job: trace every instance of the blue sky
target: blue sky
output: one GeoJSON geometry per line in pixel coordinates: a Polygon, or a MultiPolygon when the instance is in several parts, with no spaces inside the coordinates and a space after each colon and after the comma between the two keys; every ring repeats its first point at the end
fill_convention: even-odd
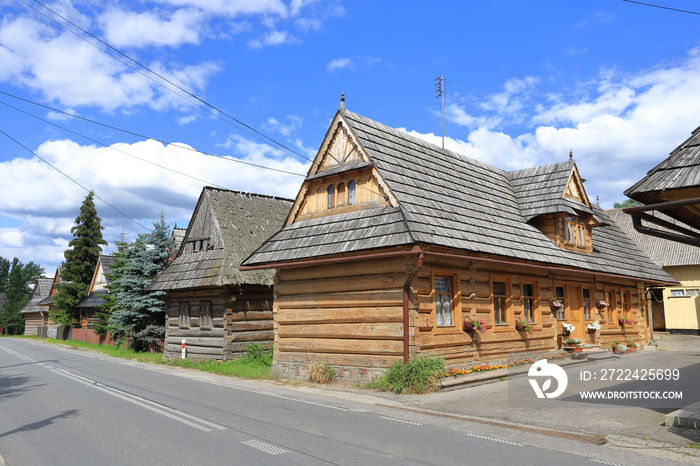
{"type": "MultiPolygon", "coordinates": [[[[349,110],[440,144],[440,99],[435,97],[435,77],[445,76],[446,148],[510,171],[565,160],[572,150],[590,197],[606,208],[625,198],[622,193],[700,126],[700,16],[618,0],[536,0],[363,2],[351,0],[260,0],[62,1],[0,0],[0,237],[0,256],[41,263],[50,275],[61,261],[86,188],[95,190],[109,248],[122,232],[132,238],[164,211],[167,221],[185,227],[204,185],[294,198],[344,92],[349,110]],[[163,81],[161,76],[203,101],[199,101],[163,81]]],[[[700,11],[697,0],[657,0],[649,3],[682,10],[700,11]]]]}

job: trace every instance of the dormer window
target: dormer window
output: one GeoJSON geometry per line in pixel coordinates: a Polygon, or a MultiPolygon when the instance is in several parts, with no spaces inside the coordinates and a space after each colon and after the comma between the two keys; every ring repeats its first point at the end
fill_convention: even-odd
{"type": "Polygon", "coordinates": [[[587,230],[583,218],[576,216],[568,216],[564,218],[565,224],[565,243],[569,246],[573,246],[579,248],[586,248],[587,244],[587,230]]]}
{"type": "Polygon", "coordinates": [[[577,216],[567,215],[560,218],[558,238],[557,243],[561,247],[565,249],[588,253],[593,253],[592,235],[591,237],[593,224],[592,219],[587,219],[581,216],[577,216]]]}

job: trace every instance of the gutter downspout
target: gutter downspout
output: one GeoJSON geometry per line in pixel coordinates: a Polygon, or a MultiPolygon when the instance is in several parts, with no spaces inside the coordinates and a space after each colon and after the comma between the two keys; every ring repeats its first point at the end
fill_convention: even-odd
{"type": "Polygon", "coordinates": [[[417,263],[415,268],[409,275],[403,285],[403,360],[406,364],[409,360],[410,336],[409,318],[410,316],[409,310],[410,298],[410,285],[423,267],[424,253],[422,249],[418,246],[415,246],[411,252],[417,254],[417,263]]]}

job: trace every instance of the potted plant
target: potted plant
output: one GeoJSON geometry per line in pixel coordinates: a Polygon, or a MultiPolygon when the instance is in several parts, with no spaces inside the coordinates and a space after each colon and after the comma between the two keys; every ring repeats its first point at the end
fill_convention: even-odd
{"type": "Polygon", "coordinates": [[[608,303],[607,302],[603,300],[600,300],[596,302],[596,308],[600,310],[601,310],[605,309],[608,305],[608,303]]]}
{"type": "Polygon", "coordinates": [[[529,322],[522,320],[517,320],[515,326],[516,330],[520,332],[534,333],[533,332],[533,326],[534,325],[529,322]]]}
{"type": "Polygon", "coordinates": [[[599,330],[601,327],[600,323],[596,321],[593,321],[589,323],[586,328],[587,328],[588,333],[593,334],[595,334],[597,330],[599,330]]]}
{"type": "Polygon", "coordinates": [[[635,342],[632,340],[628,340],[626,344],[630,352],[636,352],[636,351],[639,347],[639,345],[635,342]]]}
{"type": "Polygon", "coordinates": [[[562,305],[561,302],[555,299],[550,299],[550,310],[554,313],[558,312],[561,308],[562,305]]]}
{"type": "Polygon", "coordinates": [[[623,326],[626,325],[634,325],[635,322],[631,319],[627,318],[619,318],[618,320],[619,324],[623,326]]]}
{"type": "Polygon", "coordinates": [[[582,340],[578,338],[569,338],[565,340],[564,341],[564,349],[571,350],[575,352],[581,352],[582,350],[581,343],[582,345],[582,340]]]}
{"type": "Polygon", "coordinates": [[[613,346],[613,350],[614,354],[623,354],[629,352],[629,348],[625,345],[615,341],[613,346]]]}
{"type": "Polygon", "coordinates": [[[564,322],[562,325],[563,327],[563,335],[566,336],[570,335],[575,329],[575,325],[574,327],[572,324],[564,322]]]}
{"type": "Polygon", "coordinates": [[[472,318],[468,317],[464,319],[463,327],[466,332],[471,333],[475,330],[480,333],[485,333],[487,329],[486,323],[482,320],[477,318],[472,318]]]}

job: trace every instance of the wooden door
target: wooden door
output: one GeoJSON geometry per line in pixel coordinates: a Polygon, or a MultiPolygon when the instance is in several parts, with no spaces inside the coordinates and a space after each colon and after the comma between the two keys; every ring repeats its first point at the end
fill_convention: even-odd
{"type": "Polygon", "coordinates": [[[583,308],[581,286],[573,286],[569,285],[567,291],[567,295],[569,303],[569,314],[567,317],[567,321],[571,324],[575,326],[575,329],[570,336],[570,338],[579,338],[583,339],[585,327],[583,317],[583,308]]]}

